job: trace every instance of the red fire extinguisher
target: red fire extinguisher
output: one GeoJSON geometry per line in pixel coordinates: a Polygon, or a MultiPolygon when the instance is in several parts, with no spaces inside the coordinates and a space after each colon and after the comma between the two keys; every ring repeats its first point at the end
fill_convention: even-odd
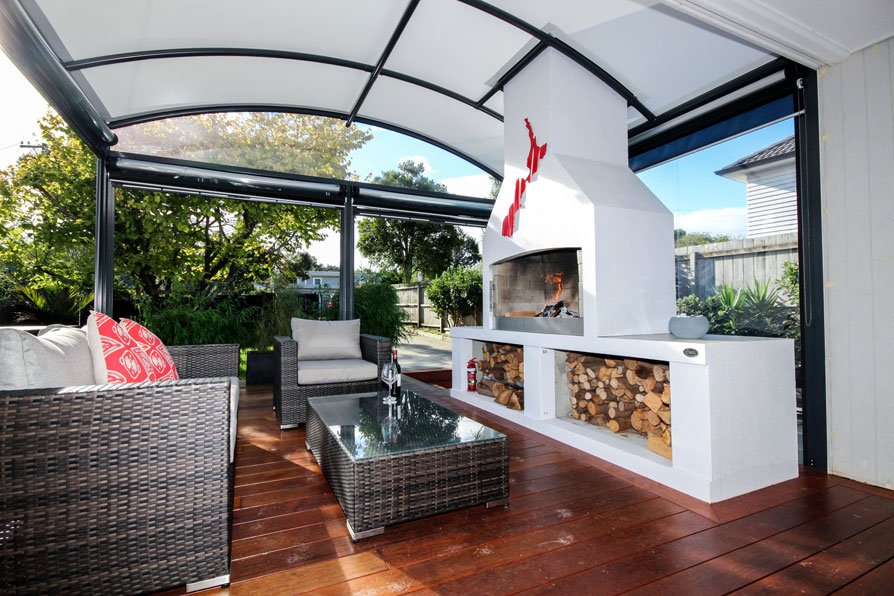
{"type": "Polygon", "coordinates": [[[476,366],[476,360],[473,358],[469,360],[467,367],[467,391],[476,391],[477,387],[476,366]]]}

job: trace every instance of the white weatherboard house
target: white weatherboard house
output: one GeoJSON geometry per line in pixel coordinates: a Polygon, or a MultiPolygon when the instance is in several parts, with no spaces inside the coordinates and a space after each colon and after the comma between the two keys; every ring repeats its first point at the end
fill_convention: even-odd
{"type": "Polygon", "coordinates": [[[798,231],[797,190],[797,178],[795,152],[795,138],[793,135],[740,159],[715,173],[746,184],[747,216],[747,238],[757,238],[798,231]]]}

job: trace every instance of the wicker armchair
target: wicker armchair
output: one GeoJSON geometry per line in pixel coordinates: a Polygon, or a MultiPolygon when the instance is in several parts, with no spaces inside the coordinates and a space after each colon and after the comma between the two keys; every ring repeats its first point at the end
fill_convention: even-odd
{"type": "Polygon", "coordinates": [[[232,475],[230,446],[231,392],[238,383],[238,345],[170,347],[181,377],[213,377],[118,385],[87,386],[0,392],[0,593],[143,593],[184,585],[193,590],[229,582],[232,475]]]}
{"type": "Polygon", "coordinates": [[[389,338],[364,334],[360,334],[360,343],[362,358],[378,365],[378,374],[376,379],[366,381],[334,383],[311,385],[298,385],[297,380],[298,361],[297,356],[297,342],[290,337],[282,336],[274,337],[274,407],[282,429],[292,428],[306,422],[307,398],[314,397],[376,391],[380,385],[378,378],[384,364],[390,361],[392,343],[389,338]]]}

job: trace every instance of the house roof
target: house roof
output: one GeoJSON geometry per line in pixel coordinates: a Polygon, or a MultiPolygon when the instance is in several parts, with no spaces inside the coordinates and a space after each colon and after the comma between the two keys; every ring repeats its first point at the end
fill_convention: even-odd
{"type": "Polygon", "coordinates": [[[795,151],[796,147],[794,134],[790,136],[740,159],[726,166],[715,173],[722,176],[739,171],[756,167],[789,158],[794,158],[795,151]]]}

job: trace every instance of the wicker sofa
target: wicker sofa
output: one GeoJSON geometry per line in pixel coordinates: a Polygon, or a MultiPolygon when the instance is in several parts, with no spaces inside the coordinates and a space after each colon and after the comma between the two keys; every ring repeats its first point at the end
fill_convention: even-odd
{"type": "MultiPolygon", "coordinates": [[[[293,428],[306,422],[307,398],[314,397],[376,391],[380,385],[378,378],[364,381],[348,382],[337,382],[303,385],[298,384],[298,369],[299,365],[297,343],[292,337],[276,336],[274,340],[274,407],[282,429],[293,428]]],[[[380,374],[384,364],[390,361],[392,344],[389,338],[360,333],[360,346],[362,358],[368,362],[375,363],[380,374]]]]}
{"type": "Polygon", "coordinates": [[[169,347],[182,380],[128,384],[0,391],[0,593],[144,593],[186,584],[191,590],[229,582],[232,489],[231,404],[238,404],[238,345],[209,345],[169,347]]]}

